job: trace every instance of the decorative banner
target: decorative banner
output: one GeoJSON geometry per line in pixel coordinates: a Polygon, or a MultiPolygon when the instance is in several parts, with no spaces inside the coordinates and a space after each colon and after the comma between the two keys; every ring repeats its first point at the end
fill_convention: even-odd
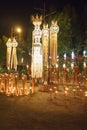
{"type": "Polygon", "coordinates": [[[10,69],[11,60],[11,56],[12,46],[11,38],[9,38],[6,44],[7,48],[7,56],[6,57],[7,69],[10,69]]]}
{"type": "Polygon", "coordinates": [[[43,64],[44,66],[48,66],[48,59],[49,51],[48,53],[49,40],[49,34],[48,23],[47,25],[43,25],[42,36],[42,42],[43,56],[43,64]]]}
{"type": "Polygon", "coordinates": [[[13,67],[16,71],[17,67],[17,59],[16,48],[18,45],[18,44],[15,38],[11,38],[13,39],[9,38],[6,44],[7,48],[7,58],[6,56],[7,64],[7,69],[12,69],[13,67]]]}
{"type": "Polygon", "coordinates": [[[13,67],[16,71],[17,67],[17,59],[16,48],[18,45],[18,44],[15,38],[13,38],[12,45],[13,48],[11,49],[13,49],[12,52],[11,67],[11,70],[13,67]]]}
{"type": "Polygon", "coordinates": [[[31,73],[32,78],[42,78],[43,65],[42,52],[42,47],[40,41],[41,41],[42,31],[40,30],[40,26],[42,22],[42,18],[40,16],[39,18],[37,14],[35,18],[33,16],[32,19],[33,23],[35,27],[34,32],[33,30],[32,40],[33,38],[32,45],[32,62],[31,66],[32,64],[31,69],[32,70],[31,73]]]}
{"type": "Polygon", "coordinates": [[[55,65],[57,61],[57,47],[58,49],[57,45],[58,47],[57,38],[57,34],[59,30],[59,26],[57,25],[57,21],[52,21],[50,29],[50,43],[49,47],[50,49],[50,55],[52,59],[52,65],[55,65]]]}

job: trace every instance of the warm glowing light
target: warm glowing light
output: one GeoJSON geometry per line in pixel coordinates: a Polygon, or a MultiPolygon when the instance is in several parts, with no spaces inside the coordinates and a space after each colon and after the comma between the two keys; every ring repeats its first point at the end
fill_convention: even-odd
{"type": "Polygon", "coordinates": [[[83,65],[84,68],[86,68],[86,62],[84,62],[83,65]]]}
{"type": "Polygon", "coordinates": [[[29,68],[29,65],[26,65],[27,69],[29,68]]]}
{"type": "Polygon", "coordinates": [[[85,58],[86,54],[86,50],[83,51],[83,55],[85,58]]]}
{"type": "Polygon", "coordinates": [[[74,63],[71,63],[71,69],[75,68],[74,67],[74,63]]]}
{"type": "Polygon", "coordinates": [[[64,59],[65,61],[67,56],[65,52],[64,54],[64,59]]]}
{"type": "Polygon", "coordinates": [[[42,22],[42,18],[37,15],[35,16],[37,17],[34,17],[32,16],[33,23],[35,28],[34,27],[32,38],[33,39],[32,44],[33,42],[32,51],[32,63],[31,67],[32,71],[31,70],[32,73],[31,74],[32,78],[41,78],[42,76],[42,71],[43,63],[42,50],[42,46],[40,42],[41,40],[41,36],[42,32],[40,28],[41,22],[42,22]]]}
{"type": "Polygon", "coordinates": [[[23,63],[24,59],[25,58],[21,58],[21,63],[23,63]]]}
{"type": "Polygon", "coordinates": [[[75,57],[74,51],[72,51],[71,56],[72,59],[76,58],[75,57]]]}
{"type": "Polygon", "coordinates": [[[17,30],[18,33],[21,33],[22,30],[20,30],[22,29],[18,27],[17,30]]]}
{"type": "Polygon", "coordinates": [[[69,91],[65,90],[65,96],[68,96],[68,92],[69,91]]]}
{"type": "Polygon", "coordinates": [[[85,91],[85,95],[87,98],[87,91],[85,91]]]}
{"type": "Polygon", "coordinates": [[[64,68],[66,68],[66,64],[64,62],[63,67],[64,68]]]}
{"type": "Polygon", "coordinates": [[[56,64],[56,68],[58,68],[58,64],[56,64]]]}

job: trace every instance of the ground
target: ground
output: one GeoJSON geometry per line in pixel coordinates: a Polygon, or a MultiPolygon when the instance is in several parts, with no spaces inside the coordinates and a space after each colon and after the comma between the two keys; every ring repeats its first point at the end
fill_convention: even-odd
{"type": "Polygon", "coordinates": [[[87,107],[86,98],[82,99],[84,98],[80,96],[78,97],[71,97],[65,96],[60,90],[57,94],[55,98],[52,93],[48,92],[40,92],[38,88],[39,87],[36,87],[35,94],[26,96],[18,96],[20,97],[12,96],[0,95],[0,130],[87,130],[87,107]]]}

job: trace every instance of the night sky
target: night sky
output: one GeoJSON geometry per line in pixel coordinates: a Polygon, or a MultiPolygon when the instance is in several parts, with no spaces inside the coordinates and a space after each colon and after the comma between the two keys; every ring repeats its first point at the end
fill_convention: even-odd
{"type": "MultiPolygon", "coordinates": [[[[33,13],[38,13],[38,10],[35,10],[38,8],[43,9],[44,7],[44,1],[45,1],[45,7],[48,12],[50,6],[56,7],[55,8],[55,10],[60,11],[62,10],[65,5],[70,4],[75,7],[78,13],[82,15],[82,13],[85,5],[86,7],[87,3],[87,0],[28,0],[27,1],[25,0],[20,1],[22,0],[2,0],[4,1],[0,1],[0,34],[3,34],[8,36],[10,35],[10,31],[12,26],[17,26],[15,25],[21,26],[26,32],[26,30],[30,24],[30,18],[33,13]]],[[[43,13],[42,11],[41,13],[43,13]]],[[[48,13],[47,11],[46,13],[48,13]]]]}

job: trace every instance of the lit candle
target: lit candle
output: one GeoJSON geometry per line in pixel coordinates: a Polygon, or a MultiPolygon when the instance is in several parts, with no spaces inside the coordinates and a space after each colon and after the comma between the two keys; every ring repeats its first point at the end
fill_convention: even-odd
{"type": "Polygon", "coordinates": [[[26,65],[28,71],[29,66],[30,65],[26,65]]]}
{"type": "Polygon", "coordinates": [[[71,57],[74,61],[75,56],[74,51],[72,51],[71,56],[71,57]]]}
{"type": "Polygon", "coordinates": [[[8,70],[10,70],[10,67],[8,65],[8,70]]]}
{"type": "Polygon", "coordinates": [[[73,89],[74,95],[74,97],[76,93],[76,89],[73,89]]]}
{"type": "Polygon", "coordinates": [[[66,64],[64,62],[63,66],[63,70],[66,71],[66,64]]]}
{"type": "Polygon", "coordinates": [[[86,50],[83,51],[83,55],[85,58],[86,54],[86,50]]]}
{"type": "Polygon", "coordinates": [[[21,59],[21,63],[23,63],[24,59],[22,57],[21,59]]]}
{"type": "Polygon", "coordinates": [[[86,69],[86,62],[84,62],[83,65],[84,69],[86,69]]]}
{"type": "Polygon", "coordinates": [[[68,96],[68,92],[69,91],[65,90],[65,96],[68,96]]]}
{"type": "Polygon", "coordinates": [[[74,63],[71,63],[71,68],[73,71],[74,67],[74,63]]]}
{"type": "Polygon", "coordinates": [[[85,91],[85,97],[87,97],[87,91],[85,91]]]}
{"type": "Polygon", "coordinates": [[[64,59],[65,61],[67,56],[65,52],[64,54],[64,59]]]}

